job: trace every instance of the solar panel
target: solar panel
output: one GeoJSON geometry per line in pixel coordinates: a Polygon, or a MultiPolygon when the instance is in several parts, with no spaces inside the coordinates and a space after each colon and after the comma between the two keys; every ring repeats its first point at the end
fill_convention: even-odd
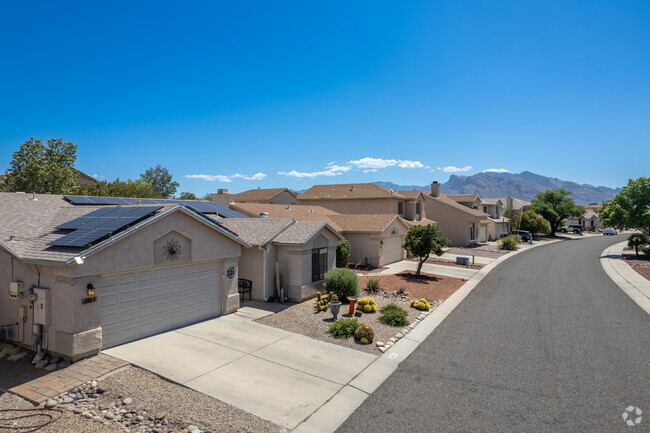
{"type": "Polygon", "coordinates": [[[142,199],[130,198],[108,197],[84,196],[64,196],[65,199],[74,204],[87,205],[134,205],[138,204],[138,200],[141,205],[150,205],[179,204],[190,208],[200,213],[207,214],[217,214],[225,218],[246,218],[245,216],[229,209],[216,203],[207,201],[201,201],[165,199],[142,199]]]}
{"type": "Polygon", "coordinates": [[[131,224],[138,221],[162,208],[162,206],[135,206],[131,207],[116,207],[99,209],[81,217],[58,226],[61,229],[74,229],[75,231],[49,243],[49,245],[82,247],[94,242],[131,224]]]}

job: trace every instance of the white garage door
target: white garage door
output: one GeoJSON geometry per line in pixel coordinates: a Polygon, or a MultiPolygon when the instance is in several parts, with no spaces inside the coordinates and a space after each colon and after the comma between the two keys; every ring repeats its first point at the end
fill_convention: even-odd
{"type": "Polygon", "coordinates": [[[382,261],[381,266],[403,260],[402,236],[392,236],[394,237],[383,238],[382,257],[382,261]]]}
{"type": "Polygon", "coordinates": [[[220,261],[207,263],[174,266],[103,276],[99,290],[102,337],[102,347],[106,348],[121,344],[216,316],[221,314],[220,261]]]}
{"type": "Polygon", "coordinates": [[[481,226],[480,229],[480,242],[482,243],[486,242],[487,236],[487,227],[485,226],[481,226]]]}

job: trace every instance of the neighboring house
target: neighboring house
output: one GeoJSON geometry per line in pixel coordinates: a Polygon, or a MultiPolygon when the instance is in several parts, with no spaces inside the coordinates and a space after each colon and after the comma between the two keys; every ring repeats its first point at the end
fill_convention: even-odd
{"type": "Polygon", "coordinates": [[[335,267],[336,249],[339,240],[344,238],[333,228],[324,221],[298,221],[288,218],[234,218],[221,220],[222,225],[249,243],[254,247],[243,250],[239,263],[239,277],[252,281],[251,299],[264,300],[280,295],[280,288],[285,289],[288,300],[299,301],[315,296],[316,291],[322,291],[324,274],[335,267]]]}
{"type": "Polygon", "coordinates": [[[326,221],[346,239],[351,243],[351,262],[367,264],[373,267],[379,267],[404,259],[404,252],[402,245],[409,226],[409,222],[394,214],[341,214],[320,206],[296,205],[280,205],[249,203],[232,203],[229,208],[252,218],[258,218],[268,216],[272,218],[291,218],[301,221],[326,221]]]}
{"type": "Polygon", "coordinates": [[[602,205],[584,205],[585,213],[581,218],[575,217],[567,218],[564,223],[564,225],[574,224],[578,224],[582,225],[584,231],[600,230],[604,228],[604,224],[599,215],[602,209],[602,205]]]}
{"type": "Polygon", "coordinates": [[[488,222],[488,240],[494,240],[498,239],[502,233],[506,233],[510,231],[510,219],[504,216],[504,205],[502,200],[497,198],[482,198],[479,209],[489,215],[488,222]]]}
{"type": "Polygon", "coordinates": [[[443,235],[450,239],[452,246],[464,246],[481,242],[486,242],[488,238],[489,215],[477,208],[480,202],[479,196],[465,195],[454,196],[439,193],[439,182],[432,182],[430,193],[421,193],[424,200],[424,214],[429,218],[435,220],[443,235]]]}
{"type": "MultiPolygon", "coordinates": [[[[93,177],[86,174],[76,169],[75,170],[78,174],[75,182],[76,184],[77,185],[85,185],[98,182],[98,180],[93,177]]],[[[4,180],[10,172],[6,171],[4,175],[0,175],[0,184],[4,182],[4,180]]]]}
{"type": "Polygon", "coordinates": [[[423,200],[417,191],[400,192],[372,183],[355,183],[349,184],[315,185],[300,195],[297,199],[300,205],[317,206],[329,209],[341,214],[395,214],[409,221],[418,221],[426,217],[423,205],[423,200]]]}
{"type": "Polygon", "coordinates": [[[526,209],[531,203],[527,201],[510,197],[505,198],[499,198],[502,202],[504,207],[504,211],[511,210],[518,214],[526,210],[526,209]]]}
{"type": "Polygon", "coordinates": [[[162,200],[156,205],[116,205],[78,204],[57,195],[36,195],[20,193],[0,193],[0,272],[3,289],[0,299],[0,323],[7,332],[7,340],[32,347],[33,336],[41,334],[43,350],[73,360],[94,354],[100,350],[230,312],[240,307],[237,283],[242,249],[251,245],[205,214],[179,204],[162,200]],[[20,289],[15,296],[8,296],[7,288],[18,287],[11,282],[20,282],[20,289]],[[37,301],[29,301],[32,292],[40,296],[37,301]],[[104,213],[102,222],[94,212],[104,213]]]}
{"type": "Polygon", "coordinates": [[[259,188],[246,191],[236,194],[229,194],[227,189],[219,189],[217,194],[210,194],[212,201],[213,201],[223,206],[227,206],[231,203],[235,202],[242,203],[259,203],[282,204],[297,204],[296,195],[287,188],[279,188],[261,189],[259,188]]]}

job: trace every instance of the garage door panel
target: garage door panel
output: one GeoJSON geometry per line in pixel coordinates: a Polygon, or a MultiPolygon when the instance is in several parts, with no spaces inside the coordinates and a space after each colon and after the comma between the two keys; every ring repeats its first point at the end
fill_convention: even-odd
{"type": "Polygon", "coordinates": [[[401,236],[394,236],[383,239],[382,256],[382,261],[381,266],[385,265],[399,261],[403,259],[402,238],[401,236]]]}
{"type": "Polygon", "coordinates": [[[217,316],[221,313],[220,261],[196,265],[182,265],[102,277],[102,295],[100,295],[101,320],[103,332],[103,349],[217,316]]]}

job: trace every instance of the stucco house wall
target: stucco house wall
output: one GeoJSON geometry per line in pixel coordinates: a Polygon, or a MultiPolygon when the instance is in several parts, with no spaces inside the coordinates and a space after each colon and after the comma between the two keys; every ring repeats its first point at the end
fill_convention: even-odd
{"type": "Polygon", "coordinates": [[[463,246],[478,242],[481,219],[476,218],[459,210],[432,200],[425,200],[427,217],[435,220],[443,235],[450,239],[452,246],[463,246]],[[475,223],[476,232],[475,239],[471,239],[470,234],[470,223],[475,223]]]}
{"type": "Polygon", "coordinates": [[[361,265],[364,265],[365,258],[367,258],[372,267],[379,267],[380,258],[379,243],[381,237],[379,233],[375,234],[365,233],[353,233],[347,232],[343,234],[346,240],[350,241],[351,251],[350,262],[357,263],[361,260],[361,265]]]}
{"type": "Polygon", "coordinates": [[[288,191],[282,191],[282,192],[273,197],[267,201],[260,201],[261,204],[267,202],[271,204],[295,204],[299,203],[295,196],[288,191]]]}

